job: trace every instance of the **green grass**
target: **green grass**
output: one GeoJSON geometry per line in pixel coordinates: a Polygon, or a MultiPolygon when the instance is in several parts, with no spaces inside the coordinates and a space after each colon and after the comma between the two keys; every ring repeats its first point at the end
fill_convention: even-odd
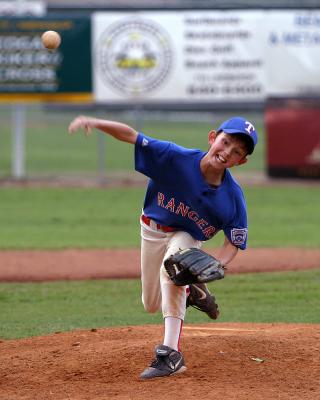
{"type": "MultiPolygon", "coordinates": [[[[74,112],[49,112],[40,108],[28,107],[26,113],[26,169],[28,177],[37,176],[88,174],[97,174],[98,167],[97,148],[99,144],[98,131],[88,138],[81,133],[72,136],[68,134],[67,129],[70,122],[78,114],[74,112]]],[[[161,139],[175,142],[183,146],[206,150],[208,145],[208,132],[212,129],[218,127],[222,121],[230,116],[212,116],[212,122],[208,121],[208,116],[203,120],[200,114],[195,114],[194,121],[169,121],[165,113],[161,121],[148,119],[140,122],[127,115],[107,115],[103,113],[93,112],[89,115],[119,120],[132,126],[137,130],[141,129],[145,134],[161,139]]],[[[105,159],[105,170],[109,172],[117,170],[127,171],[133,169],[133,146],[119,142],[108,136],[100,134],[103,138],[105,159]]],[[[0,176],[11,176],[11,109],[0,107],[1,130],[0,135],[0,176]]],[[[262,116],[258,116],[257,128],[259,133],[259,143],[254,154],[250,157],[250,161],[240,169],[244,172],[250,170],[263,170],[265,162],[264,157],[264,129],[262,123],[262,116]]],[[[153,114],[148,113],[148,118],[152,118],[153,114]]]]}
{"type": "Polygon", "coordinates": [[[46,248],[50,249],[74,247],[83,248],[126,247],[138,246],[139,226],[139,215],[143,198],[143,191],[134,189],[129,191],[124,189],[117,190],[81,189],[25,189],[16,188],[6,189],[1,188],[0,193],[2,206],[0,210],[0,221],[2,228],[0,232],[0,248],[15,248],[19,249],[33,248],[37,249],[46,248]]]}
{"type": "MultiPolygon", "coordinates": [[[[79,248],[109,248],[138,247],[140,242],[139,217],[144,196],[144,188],[116,189],[38,188],[7,188],[1,187],[0,192],[1,205],[0,210],[0,249],[58,249],[74,247],[79,248]]],[[[245,192],[248,205],[249,229],[249,247],[320,247],[320,238],[318,230],[320,223],[320,187],[246,187],[245,192]]],[[[223,236],[220,232],[215,239],[207,242],[206,246],[219,246],[222,242],[223,236]]]]}
{"type": "MultiPolygon", "coordinates": [[[[11,339],[39,335],[44,335],[58,331],[67,331],[77,329],[87,329],[112,326],[119,326],[161,323],[162,319],[160,313],[154,314],[147,314],[142,307],[140,299],[140,282],[136,280],[97,280],[91,281],[36,283],[28,283],[22,284],[4,283],[0,284],[0,338],[11,339]]],[[[296,272],[229,275],[224,280],[208,285],[217,297],[222,313],[219,322],[277,322],[320,323],[320,269],[316,270],[296,272]]],[[[188,309],[186,323],[205,323],[209,320],[206,315],[193,309],[188,309]]]]}
{"type": "Polygon", "coordinates": [[[250,246],[257,247],[286,247],[290,246],[305,247],[320,247],[320,236],[318,230],[320,223],[320,186],[314,186],[310,187],[302,186],[293,186],[291,187],[249,187],[244,189],[248,207],[249,233],[249,238],[250,246]]]}

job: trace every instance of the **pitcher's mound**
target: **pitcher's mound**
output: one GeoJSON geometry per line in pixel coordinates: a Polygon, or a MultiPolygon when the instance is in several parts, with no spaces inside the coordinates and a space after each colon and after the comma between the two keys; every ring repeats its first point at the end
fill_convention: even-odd
{"type": "Polygon", "coordinates": [[[0,398],[4,400],[30,399],[79,400],[125,399],[140,400],[187,400],[191,399],[260,400],[314,400],[320,398],[319,368],[320,364],[320,325],[280,324],[267,324],[212,323],[200,325],[185,325],[182,340],[182,348],[188,369],[185,373],[173,377],[144,381],[139,380],[139,374],[153,360],[153,347],[161,342],[163,331],[162,326],[155,325],[102,329],[82,330],[65,333],[58,333],[47,336],[0,342],[0,398]]]}

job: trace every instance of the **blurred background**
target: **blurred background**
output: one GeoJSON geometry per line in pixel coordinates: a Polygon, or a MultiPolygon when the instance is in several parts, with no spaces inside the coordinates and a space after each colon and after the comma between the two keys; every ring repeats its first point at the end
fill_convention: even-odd
{"type": "Polygon", "coordinates": [[[207,149],[207,133],[231,115],[243,115],[254,123],[259,133],[259,144],[249,162],[233,173],[243,182],[261,182],[285,178],[318,181],[320,177],[320,81],[318,67],[320,63],[320,1],[269,1],[267,6],[260,1],[178,1],[135,1],[29,0],[0,0],[0,183],[6,184],[26,182],[77,185],[110,185],[120,183],[128,186],[143,182],[144,178],[133,171],[133,153],[131,148],[101,134],[89,138],[68,136],[67,126],[79,113],[125,122],[148,135],[176,142],[187,147],[207,149]],[[41,34],[47,30],[56,30],[63,38],[58,50],[47,50],[41,44],[41,34]]]}

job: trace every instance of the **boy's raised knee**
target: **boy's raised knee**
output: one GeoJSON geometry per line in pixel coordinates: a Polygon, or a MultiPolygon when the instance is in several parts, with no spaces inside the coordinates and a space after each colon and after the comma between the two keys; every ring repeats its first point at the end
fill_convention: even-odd
{"type": "Polygon", "coordinates": [[[147,311],[149,313],[157,313],[155,312],[159,311],[159,307],[157,305],[151,304],[147,304],[143,303],[145,311],[147,311]]]}

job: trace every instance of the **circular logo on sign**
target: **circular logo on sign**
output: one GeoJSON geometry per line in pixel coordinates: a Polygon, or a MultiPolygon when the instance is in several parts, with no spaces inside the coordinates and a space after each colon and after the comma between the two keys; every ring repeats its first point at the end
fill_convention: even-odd
{"type": "Polygon", "coordinates": [[[115,23],[102,33],[98,43],[97,63],[102,79],[112,87],[122,94],[128,94],[136,96],[153,91],[163,83],[169,72],[172,60],[172,53],[169,38],[166,32],[152,21],[148,21],[136,19],[128,19],[115,23]]]}

